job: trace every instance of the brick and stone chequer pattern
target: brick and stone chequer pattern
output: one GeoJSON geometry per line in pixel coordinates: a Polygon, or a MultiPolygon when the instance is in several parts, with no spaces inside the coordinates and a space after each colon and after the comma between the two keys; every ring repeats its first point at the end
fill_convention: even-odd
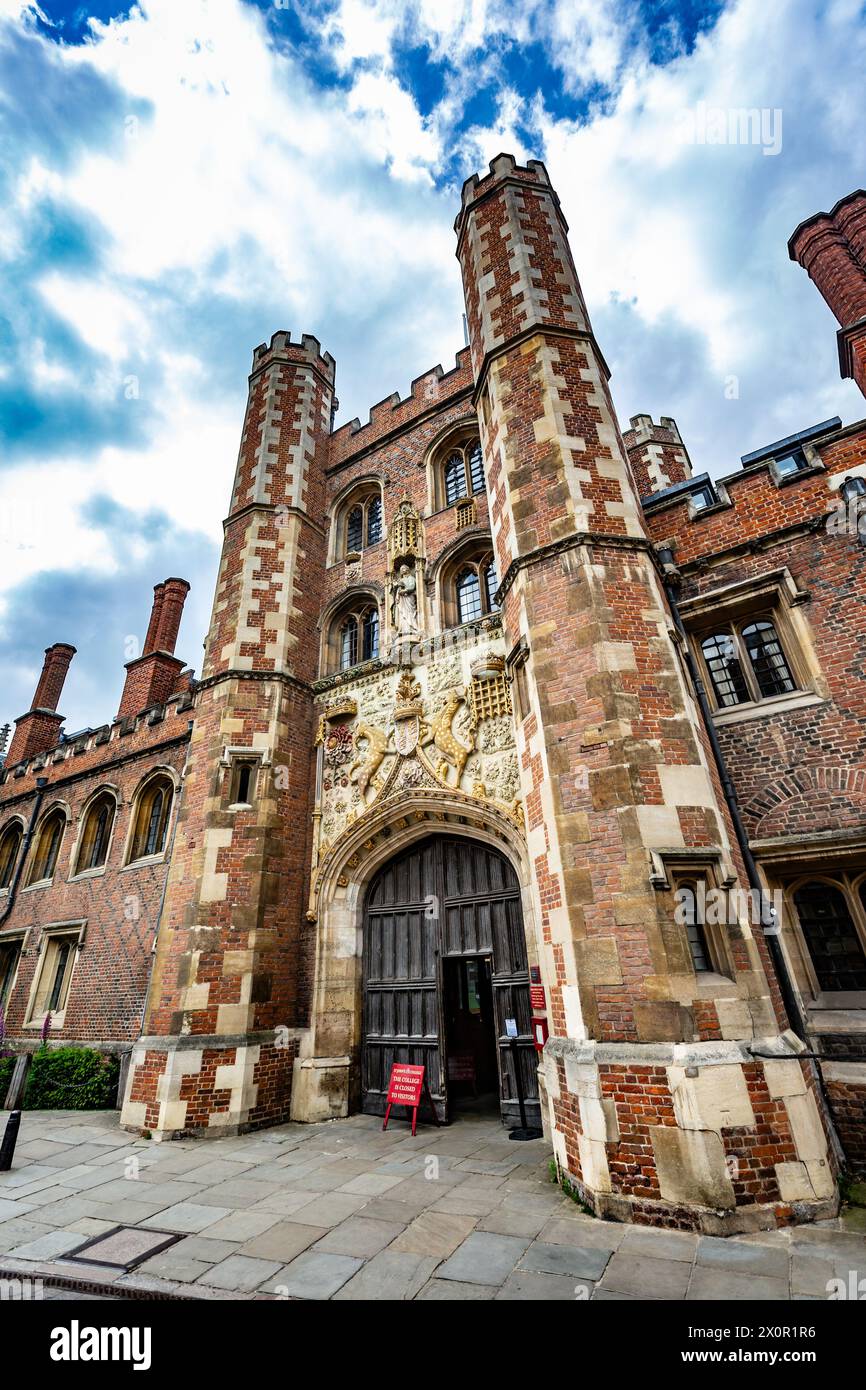
{"type": "Polygon", "coordinates": [[[112,1113],[41,1112],[24,1115],[13,1169],[0,1176],[0,1271],[34,1277],[60,1274],[110,1284],[120,1291],[214,1298],[409,1300],[652,1300],[827,1299],[831,1280],[841,1279],[850,1292],[866,1274],[866,1212],[852,1207],[844,1218],[725,1239],[602,1221],[585,1214],[551,1182],[546,1142],[511,1143],[497,1119],[465,1117],[444,1130],[422,1130],[414,1141],[398,1121],[383,1135],[379,1118],[364,1116],[307,1126],[290,1124],[256,1134],[211,1141],[179,1141],[158,1145],[121,1132],[112,1113]],[[183,1234],[179,1242],[127,1274],[63,1259],[87,1240],[120,1224],[183,1234]]]}

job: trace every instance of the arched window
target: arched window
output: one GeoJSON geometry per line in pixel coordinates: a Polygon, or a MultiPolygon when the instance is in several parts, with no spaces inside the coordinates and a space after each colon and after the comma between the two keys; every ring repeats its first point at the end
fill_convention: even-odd
{"type": "Polygon", "coordinates": [[[339,559],[360,552],[366,547],[379,543],[383,537],[383,516],[381,492],[377,486],[360,493],[355,492],[338,515],[337,522],[337,545],[335,558],[339,559]]]}
{"type": "Polygon", "coordinates": [[[495,598],[499,583],[493,558],[489,551],[476,551],[467,555],[464,551],[461,557],[451,569],[444,572],[442,585],[443,605],[443,626],[448,627],[473,621],[498,611],[495,598]]]}
{"type": "Polygon", "coordinates": [[[466,567],[458,574],[455,585],[457,597],[458,617],[460,623],[468,622],[480,616],[482,611],[481,600],[481,590],[478,572],[475,567],[466,567]]]}
{"type": "Polygon", "coordinates": [[[134,810],[133,831],[128,860],[132,862],[162,853],[165,847],[167,831],[174,791],[173,784],[168,777],[160,775],[149,780],[139,793],[134,810]]]}
{"type": "Polygon", "coordinates": [[[441,466],[441,484],[439,506],[449,506],[462,499],[485,491],[485,479],[481,446],[477,438],[468,440],[459,446],[448,451],[441,466]]]}
{"type": "Polygon", "coordinates": [[[346,670],[360,663],[378,658],[380,649],[380,619],[378,607],[365,596],[359,596],[356,606],[348,611],[344,609],[333,621],[326,647],[325,664],[327,670],[346,670]]]}
{"type": "Polygon", "coordinates": [[[49,880],[54,874],[66,821],[65,811],[58,807],[49,813],[44,819],[38,831],[27,880],[27,886],[49,880]]]}
{"type": "Polygon", "coordinates": [[[363,546],[363,529],[364,515],[362,506],[355,506],[348,514],[346,532],[346,545],[347,551],[359,551],[363,546]]]}
{"type": "Polygon", "coordinates": [[[23,836],[23,831],[20,823],[14,822],[5,828],[0,839],[0,890],[9,888],[11,883],[23,836]]]}
{"type": "Polygon", "coordinates": [[[78,874],[102,867],[106,861],[116,807],[115,799],[110,792],[103,792],[93,802],[87,812],[80,843],[75,872],[78,874]]]}
{"type": "Polygon", "coordinates": [[[841,889],[819,880],[802,885],[794,894],[793,901],[820,988],[823,992],[866,991],[866,958],[848,900],[841,889]]]}
{"type": "Polygon", "coordinates": [[[717,704],[721,708],[729,708],[744,703],[760,701],[795,691],[797,685],[774,624],[768,617],[743,623],[732,623],[701,637],[700,648],[717,704]]]}

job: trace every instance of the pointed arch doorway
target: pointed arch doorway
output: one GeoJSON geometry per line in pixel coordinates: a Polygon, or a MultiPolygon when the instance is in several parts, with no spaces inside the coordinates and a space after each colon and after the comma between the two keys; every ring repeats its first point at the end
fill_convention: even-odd
{"type": "Polygon", "coordinates": [[[527,955],[519,884],[512,865],[492,847],[458,836],[438,835],[413,843],[381,867],[367,889],[363,919],[363,971],[362,1108],[366,1113],[383,1114],[389,1075],[394,1062],[424,1064],[437,1115],[447,1123],[463,1101],[490,1095],[505,1124],[512,1128],[520,1123],[512,1050],[505,1020],[516,1019],[518,1031],[517,1057],[530,1124],[540,1125],[536,1055],[532,1039],[527,955]]]}

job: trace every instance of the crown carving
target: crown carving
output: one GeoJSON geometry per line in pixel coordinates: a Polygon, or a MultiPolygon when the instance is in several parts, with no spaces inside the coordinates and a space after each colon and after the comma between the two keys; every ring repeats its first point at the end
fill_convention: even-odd
{"type": "Polygon", "coordinates": [[[396,700],[394,714],[396,720],[406,719],[416,715],[420,716],[423,712],[423,703],[421,699],[421,687],[408,670],[401,675],[396,692],[396,700]]]}
{"type": "Polygon", "coordinates": [[[328,704],[323,712],[322,718],[326,721],[330,722],[338,719],[354,717],[357,713],[357,703],[352,697],[342,697],[328,704]]]}

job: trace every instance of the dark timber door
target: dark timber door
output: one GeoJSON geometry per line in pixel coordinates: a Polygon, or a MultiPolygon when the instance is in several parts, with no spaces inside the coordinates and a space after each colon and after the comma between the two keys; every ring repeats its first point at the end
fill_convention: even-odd
{"type": "Polygon", "coordinates": [[[439,836],[419,842],[386,863],[371,884],[366,899],[364,926],[364,1034],[362,1050],[363,1110],[383,1114],[389,1074],[394,1061],[425,1065],[427,1078],[440,1119],[448,1119],[448,1056],[462,1046],[460,1039],[449,1038],[444,1003],[444,977],[447,961],[476,960],[490,981],[492,1006],[485,1021],[497,1056],[500,1107],[504,1123],[517,1126],[519,1118],[512,1054],[506,1031],[506,1018],[516,1018],[519,1035],[518,1055],[530,1124],[540,1123],[535,1054],[531,1033],[527,959],[517,878],[509,863],[498,852],[464,838],[439,836]]]}

